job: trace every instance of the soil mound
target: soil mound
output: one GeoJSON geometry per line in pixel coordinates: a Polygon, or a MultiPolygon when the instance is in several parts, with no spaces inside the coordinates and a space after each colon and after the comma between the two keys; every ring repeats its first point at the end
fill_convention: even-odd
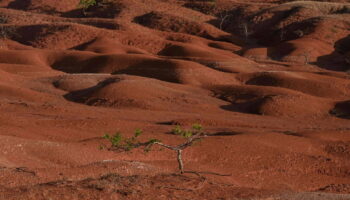
{"type": "Polygon", "coordinates": [[[213,89],[216,97],[231,103],[233,105],[222,106],[223,109],[232,111],[252,114],[265,115],[294,118],[325,117],[328,115],[328,111],[332,106],[331,102],[324,99],[315,97],[298,92],[296,92],[289,90],[271,87],[246,86],[244,87],[230,87],[226,86],[213,89]]]}
{"type": "Polygon", "coordinates": [[[43,66],[47,65],[46,59],[45,55],[40,52],[41,51],[29,50],[22,50],[18,51],[14,50],[0,50],[0,63],[15,64],[28,65],[32,65],[43,66]]]}
{"type": "Polygon", "coordinates": [[[0,199],[87,199],[286,199],[349,199],[350,177],[349,171],[350,113],[350,75],[350,25],[349,2],[345,0],[303,1],[281,0],[200,0],[97,0],[85,8],[79,7],[80,0],[0,0],[0,199]],[[207,136],[200,142],[182,151],[186,174],[178,174],[178,164],[173,151],[161,151],[156,144],[147,154],[138,147],[127,152],[109,152],[111,143],[102,135],[120,133],[126,143],[130,142],[136,128],[144,131],[137,139],[141,142],[156,139],[170,145],[180,145],[187,139],[169,133],[178,125],[187,130],[197,123],[203,126],[202,130],[207,136]]]}
{"type": "Polygon", "coordinates": [[[82,51],[89,51],[97,53],[108,54],[146,54],[148,53],[140,49],[130,46],[126,46],[115,40],[112,40],[108,38],[104,37],[98,37],[86,43],[73,48],[74,49],[82,51]]]}
{"type": "Polygon", "coordinates": [[[191,87],[168,83],[156,80],[129,76],[120,76],[115,78],[105,80],[92,87],[82,90],[73,92],[66,95],[66,98],[71,100],[89,105],[98,106],[103,106],[119,108],[136,108],[150,110],[159,110],[176,111],[210,109],[225,102],[216,99],[209,96],[207,91],[191,87]]]}
{"type": "Polygon", "coordinates": [[[226,33],[208,24],[204,24],[198,23],[195,19],[191,20],[173,15],[157,12],[151,12],[144,15],[136,17],[133,21],[137,23],[150,28],[163,31],[174,32],[184,33],[198,36],[211,39],[213,38],[217,38],[221,36],[227,35],[226,33]]]}
{"type": "Polygon", "coordinates": [[[350,85],[349,81],[343,79],[319,75],[308,73],[295,72],[281,71],[276,71],[272,72],[264,72],[248,74],[242,74],[242,79],[246,84],[251,85],[266,86],[270,86],[286,88],[302,92],[311,95],[320,97],[333,98],[345,98],[348,96],[347,89],[350,85]]]}

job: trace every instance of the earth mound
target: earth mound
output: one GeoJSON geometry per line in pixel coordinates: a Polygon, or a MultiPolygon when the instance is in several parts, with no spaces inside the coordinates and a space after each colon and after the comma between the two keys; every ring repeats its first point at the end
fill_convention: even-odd
{"type": "Polygon", "coordinates": [[[0,199],[94,199],[250,199],[292,200],[297,199],[350,199],[349,149],[350,135],[350,74],[350,15],[349,2],[345,0],[301,1],[285,0],[219,0],[215,1],[203,0],[97,0],[83,8],[80,0],[0,0],[0,199]],[[154,146],[147,154],[139,148],[126,152],[111,152],[110,141],[103,138],[105,134],[120,136],[126,141],[135,139],[135,129],[143,129],[137,140],[141,142],[157,139],[169,145],[181,145],[187,140],[173,133],[174,128],[191,129],[192,124],[201,124],[206,138],[182,151],[186,174],[179,174],[177,161],[173,151],[163,151],[154,146]]]}

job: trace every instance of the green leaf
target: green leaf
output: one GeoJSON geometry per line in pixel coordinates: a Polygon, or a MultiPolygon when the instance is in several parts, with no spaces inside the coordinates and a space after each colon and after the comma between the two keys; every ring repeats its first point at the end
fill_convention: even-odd
{"type": "Polygon", "coordinates": [[[96,0],[80,0],[79,3],[79,7],[86,9],[97,4],[96,0]]]}
{"type": "Polygon", "coordinates": [[[176,126],[174,126],[176,127],[172,129],[172,133],[177,135],[181,135],[183,131],[182,130],[180,126],[178,125],[176,126]]]}
{"type": "Polygon", "coordinates": [[[143,132],[141,128],[140,130],[139,128],[135,130],[135,135],[134,133],[135,137],[136,137],[140,136],[143,132]]]}
{"type": "Polygon", "coordinates": [[[193,124],[192,126],[192,129],[199,131],[201,131],[203,128],[201,124],[195,123],[197,124],[193,124]]]}
{"type": "Polygon", "coordinates": [[[116,134],[115,133],[111,139],[110,137],[110,140],[112,144],[112,146],[117,147],[119,146],[122,140],[122,136],[118,131],[116,134]]]}
{"type": "Polygon", "coordinates": [[[147,143],[153,144],[157,142],[162,142],[158,139],[150,139],[147,143]]]}
{"type": "Polygon", "coordinates": [[[110,135],[108,134],[104,134],[106,135],[102,136],[102,138],[107,139],[111,138],[110,137],[110,135]]]}
{"type": "Polygon", "coordinates": [[[192,131],[184,131],[182,135],[182,137],[187,138],[191,137],[193,135],[192,131]]]}

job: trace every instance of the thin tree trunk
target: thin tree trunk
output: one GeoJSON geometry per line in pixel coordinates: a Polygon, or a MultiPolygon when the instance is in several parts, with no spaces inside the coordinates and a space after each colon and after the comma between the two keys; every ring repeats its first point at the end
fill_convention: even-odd
{"type": "Polygon", "coordinates": [[[183,149],[184,149],[192,145],[195,141],[199,140],[204,137],[206,137],[206,135],[193,135],[192,137],[188,138],[187,142],[184,143],[180,145],[174,147],[174,146],[167,145],[160,142],[155,142],[151,144],[156,144],[166,148],[177,152],[177,159],[179,166],[180,173],[183,174],[184,172],[184,166],[182,158],[182,153],[183,149]]]}
{"type": "Polygon", "coordinates": [[[225,20],[229,15],[225,15],[224,17],[221,17],[221,21],[219,27],[222,31],[223,29],[223,24],[225,20]]]}
{"type": "Polygon", "coordinates": [[[247,40],[248,42],[248,28],[247,24],[243,24],[244,32],[246,42],[247,40]]]}
{"type": "Polygon", "coordinates": [[[183,168],[184,169],[182,158],[182,150],[180,149],[178,150],[177,151],[177,158],[179,166],[180,172],[182,175],[184,172],[183,168]]]}

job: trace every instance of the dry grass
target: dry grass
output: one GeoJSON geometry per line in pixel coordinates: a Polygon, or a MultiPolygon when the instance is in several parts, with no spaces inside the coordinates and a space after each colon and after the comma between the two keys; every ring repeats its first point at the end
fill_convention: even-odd
{"type": "Polygon", "coordinates": [[[15,26],[9,25],[8,26],[9,20],[10,22],[9,16],[2,14],[0,14],[0,39],[5,39],[11,37],[11,35],[13,35],[16,31],[14,27],[15,26]]]}

